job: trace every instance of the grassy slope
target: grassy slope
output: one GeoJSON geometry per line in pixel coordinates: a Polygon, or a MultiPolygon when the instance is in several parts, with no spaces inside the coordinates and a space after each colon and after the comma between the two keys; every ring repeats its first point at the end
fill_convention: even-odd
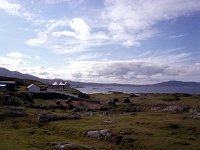
{"type": "Polygon", "coordinates": [[[88,117],[81,120],[73,120],[52,122],[41,127],[39,127],[37,122],[34,121],[34,114],[27,119],[20,118],[10,119],[5,121],[0,124],[0,143],[1,149],[42,149],[46,147],[46,143],[51,142],[78,143],[76,144],[84,145],[89,147],[93,146],[99,149],[118,149],[122,148],[122,145],[115,145],[106,141],[96,140],[81,136],[84,130],[96,129],[100,129],[107,128],[112,130],[112,132],[117,133],[121,132],[121,135],[135,139],[135,141],[133,144],[134,148],[127,145],[123,146],[123,150],[124,149],[168,149],[195,149],[200,148],[199,141],[200,143],[200,133],[199,120],[195,120],[191,119],[185,120],[180,119],[184,114],[149,113],[139,113],[135,116],[127,115],[113,115],[101,117],[97,115],[94,117],[88,117]],[[117,122],[117,123],[113,125],[106,125],[102,124],[102,121],[111,119],[117,122]],[[176,124],[180,127],[176,129],[170,129],[170,124],[176,124]],[[31,134],[32,131],[35,134],[31,134]]]}
{"type": "MultiPolygon", "coordinates": [[[[177,114],[173,113],[161,112],[154,113],[144,112],[136,113],[136,115],[124,114],[112,114],[104,117],[100,112],[93,117],[85,117],[80,120],[70,120],[51,122],[39,127],[39,123],[35,119],[39,112],[49,112],[62,115],[73,113],[69,111],[55,110],[56,111],[48,110],[38,110],[26,108],[26,112],[30,115],[25,118],[8,118],[0,123],[0,150],[13,149],[49,149],[47,142],[48,143],[60,142],[67,143],[75,143],[90,147],[94,146],[98,149],[136,149],[145,150],[147,149],[152,150],[156,149],[157,150],[176,149],[186,150],[190,149],[195,150],[200,149],[200,120],[190,119],[192,118],[184,119],[182,118],[190,116],[190,113],[181,113],[177,114]],[[131,138],[135,140],[132,144],[118,145],[108,142],[110,141],[92,139],[82,136],[82,134],[85,130],[98,129],[106,129],[110,129],[114,133],[122,135],[126,138],[131,138]],[[106,120],[112,120],[116,122],[116,124],[108,125],[101,123],[106,120]]],[[[166,95],[160,95],[158,96],[145,96],[134,98],[130,98],[132,102],[144,105],[148,104],[167,103],[172,103],[160,100],[166,95]]],[[[191,97],[181,97],[181,99],[173,103],[177,103],[192,106],[200,106],[200,101],[199,96],[193,96],[191,97]]],[[[104,95],[100,94],[90,95],[95,99],[107,101],[117,97],[121,100],[129,95],[119,94],[104,95]]],[[[3,111],[7,107],[2,106],[0,110],[3,111]]]]}

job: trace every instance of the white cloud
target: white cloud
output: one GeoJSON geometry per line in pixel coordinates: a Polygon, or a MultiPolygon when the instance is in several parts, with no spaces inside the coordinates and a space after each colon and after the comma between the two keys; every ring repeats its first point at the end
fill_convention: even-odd
{"type": "Polygon", "coordinates": [[[83,19],[79,18],[73,18],[70,22],[69,24],[71,28],[75,31],[76,35],[76,38],[82,40],[87,40],[90,36],[90,27],[88,25],[83,19]]]}
{"type": "MultiPolygon", "coordinates": [[[[19,55],[19,57],[15,57],[16,55],[15,56],[11,55],[7,56],[4,56],[6,57],[0,56],[0,67],[2,67],[8,69],[12,71],[18,71],[22,73],[34,75],[38,77],[45,78],[57,78],[63,75],[65,70],[61,68],[57,67],[57,68],[50,67],[38,66],[32,66],[28,63],[25,61],[23,56],[19,55]]],[[[40,57],[35,57],[38,58],[40,57]]]]}
{"type": "Polygon", "coordinates": [[[37,38],[31,39],[26,41],[26,44],[33,46],[36,46],[41,45],[46,43],[48,39],[48,36],[46,32],[39,32],[37,36],[37,38]]]}
{"type": "Polygon", "coordinates": [[[38,60],[42,58],[40,56],[36,56],[36,57],[34,58],[38,60]]]}
{"type": "Polygon", "coordinates": [[[160,22],[166,21],[182,16],[188,15],[188,14],[196,11],[200,11],[200,0],[175,0],[177,1],[171,0],[158,1],[156,0],[142,0],[138,1],[126,0],[120,1],[122,0],[105,0],[105,8],[102,14],[102,18],[107,22],[110,34],[113,38],[114,41],[119,42],[126,46],[138,46],[138,43],[145,39],[149,38],[155,35],[156,31],[153,29],[156,24],[160,22]]]}
{"type": "Polygon", "coordinates": [[[25,66],[27,66],[27,62],[25,62],[25,61],[21,59],[21,56],[20,58],[12,57],[4,57],[0,56],[0,66],[6,68],[13,70],[17,70],[22,67],[25,66]]]}
{"type": "Polygon", "coordinates": [[[165,80],[172,80],[199,81],[200,69],[199,63],[191,65],[187,64],[188,60],[192,57],[189,54],[181,53],[176,55],[172,54],[164,55],[147,57],[147,56],[144,57],[125,60],[116,60],[98,61],[92,60],[94,61],[84,61],[84,55],[82,59],[78,60],[74,61],[74,60],[70,62],[70,65],[66,67],[67,73],[67,77],[73,80],[83,81],[98,82],[120,83],[139,84],[156,83],[165,80]]]}
{"type": "MultiPolygon", "coordinates": [[[[73,0],[43,0],[46,2],[44,3],[51,4],[56,4],[68,2],[69,3],[70,2],[71,3],[75,1],[73,0]]],[[[83,3],[81,2],[85,0],[76,0],[76,3],[83,3]]]]}
{"type": "MultiPolygon", "coordinates": [[[[183,53],[175,54],[168,54],[155,56],[151,56],[141,55],[141,57],[130,58],[126,60],[106,60],[106,61],[99,59],[106,55],[107,56],[111,54],[93,53],[89,53],[80,56],[77,60],[71,60],[67,62],[70,65],[53,68],[55,67],[36,66],[32,66],[25,61],[24,62],[25,57],[18,56],[18,58],[12,56],[12,55],[4,57],[0,56],[0,66],[12,70],[20,71],[20,72],[34,75],[43,78],[60,78],[78,81],[101,82],[118,83],[141,84],[154,83],[159,82],[165,80],[182,80],[186,81],[188,80],[199,81],[200,69],[200,63],[188,64],[187,63],[191,58],[190,54],[183,53]]],[[[41,57],[35,57],[36,59],[41,57]]]]}
{"type": "Polygon", "coordinates": [[[0,9],[4,11],[10,15],[17,16],[25,19],[29,21],[33,22],[37,24],[43,23],[44,21],[45,20],[37,19],[35,14],[25,9],[22,5],[18,3],[14,3],[13,1],[9,0],[0,0],[0,9]]]}
{"type": "Polygon", "coordinates": [[[50,31],[54,29],[59,27],[66,26],[69,24],[69,20],[65,18],[60,18],[62,19],[59,19],[55,20],[57,19],[51,20],[48,21],[46,26],[47,26],[48,31],[50,31]]]}
{"type": "Polygon", "coordinates": [[[74,37],[77,35],[73,32],[69,31],[59,31],[57,32],[53,32],[52,35],[56,37],[69,36],[74,37]]]}
{"type": "Polygon", "coordinates": [[[169,36],[169,39],[173,39],[180,38],[187,36],[187,34],[181,34],[177,35],[173,35],[169,36]]]}
{"type": "Polygon", "coordinates": [[[8,57],[15,58],[20,58],[27,57],[27,55],[17,52],[11,52],[7,54],[8,57]]]}
{"type": "MultiPolygon", "coordinates": [[[[156,27],[157,23],[168,21],[183,16],[187,15],[196,11],[200,11],[200,1],[196,0],[176,0],[178,1],[170,0],[161,1],[153,0],[142,0],[138,1],[126,0],[105,0],[102,10],[99,9],[101,16],[97,15],[94,21],[91,16],[87,16],[84,20],[83,17],[75,18],[70,19],[65,17],[58,19],[52,19],[45,22],[43,31],[38,33],[37,37],[26,41],[27,44],[33,46],[40,46],[45,47],[50,49],[54,52],[60,54],[95,50],[95,48],[100,46],[115,45],[121,45],[127,47],[137,47],[141,45],[141,42],[150,38],[157,35],[159,31],[156,27]],[[42,37],[39,35],[42,34],[42,37]]],[[[56,1],[56,0],[51,3],[59,3],[64,1],[56,1]]],[[[173,36],[172,38],[178,38],[184,35],[179,35],[178,37],[173,36]]]]}

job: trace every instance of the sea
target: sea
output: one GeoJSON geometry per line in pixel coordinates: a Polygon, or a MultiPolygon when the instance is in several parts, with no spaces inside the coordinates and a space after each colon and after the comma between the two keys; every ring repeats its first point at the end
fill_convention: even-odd
{"type": "Polygon", "coordinates": [[[147,86],[136,86],[138,87],[132,86],[119,86],[113,85],[115,86],[86,86],[79,88],[75,88],[83,92],[88,94],[95,93],[108,93],[115,92],[132,93],[181,93],[196,94],[200,94],[200,86],[194,87],[196,86],[165,86],[161,87],[147,86]]]}

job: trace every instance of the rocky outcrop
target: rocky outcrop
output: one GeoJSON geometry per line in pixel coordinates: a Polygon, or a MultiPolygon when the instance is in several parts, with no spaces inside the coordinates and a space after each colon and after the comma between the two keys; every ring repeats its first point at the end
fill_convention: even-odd
{"type": "Polygon", "coordinates": [[[59,143],[55,145],[55,149],[58,150],[95,150],[95,148],[89,148],[85,147],[72,143],[68,144],[70,143],[65,144],[61,143],[59,143]]]}
{"type": "Polygon", "coordinates": [[[104,138],[105,139],[110,137],[111,135],[108,129],[102,129],[100,130],[94,130],[86,131],[85,130],[84,135],[91,138],[101,139],[99,138],[104,138]]]}
{"type": "Polygon", "coordinates": [[[8,116],[19,117],[23,117],[27,116],[27,113],[23,110],[12,107],[10,107],[6,112],[6,113],[8,116]]]}

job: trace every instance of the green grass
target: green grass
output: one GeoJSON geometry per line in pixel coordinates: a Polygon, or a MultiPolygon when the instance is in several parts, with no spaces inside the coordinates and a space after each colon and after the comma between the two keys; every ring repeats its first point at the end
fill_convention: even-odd
{"type": "MultiPolygon", "coordinates": [[[[121,149],[128,150],[136,149],[141,150],[189,150],[187,149],[196,150],[200,149],[200,120],[190,118],[190,112],[180,113],[158,112],[139,112],[134,115],[130,113],[118,114],[110,114],[106,116],[102,115],[102,112],[96,112],[94,116],[85,116],[78,120],[68,120],[56,121],[42,124],[36,121],[37,114],[42,112],[51,113],[58,115],[68,115],[73,113],[72,111],[54,110],[42,110],[20,107],[21,109],[25,109],[29,115],[25,118],[21,117],[6,117],[5,120],[0,122],[0,150],[31,149],[35,150],[40,149],[50,149],[49,143],[76,143],[76,144],[88,147],[94,147],[98,150],[100,149],[115,150],[121,149]],[[83,136],[83,132],[89,130],[97,130],[99,129],[109,129],[115,135],[121,135],[125,139],[133,139],[133,141],[125,143],[115,144],[109,140],[99,139],[94,139],[83,136]],[[108,125],[103,123],[106,120],[111,120],[117,123],[108,125]],[[187,120],[182,118],[187,117],[187,120]]],[[[200,102],[199,96],[184,97],[180,97],[180,100],[172,102],[164,101],[162,100],[165,95],[149,95],[151,96],[131,97],[130,99],[132,103],[137,104],[144,105],[164,103],[171,104],[169,103],[183,104],[192,107],[200,106],[200,102]]],[[[108,101],[116,97],[122,100],[130,95],[124,94],[113,94],[109,95],[103,94],[95,94],[89,96],[99,100],[108,101]]],[[[40,100],[35,100],[36,103],[44,105],[48,105],[48,101],[40,100]]],[[[0,112],[2,115],[7,110],[7,106],[0,106],[0,112]]]]}

